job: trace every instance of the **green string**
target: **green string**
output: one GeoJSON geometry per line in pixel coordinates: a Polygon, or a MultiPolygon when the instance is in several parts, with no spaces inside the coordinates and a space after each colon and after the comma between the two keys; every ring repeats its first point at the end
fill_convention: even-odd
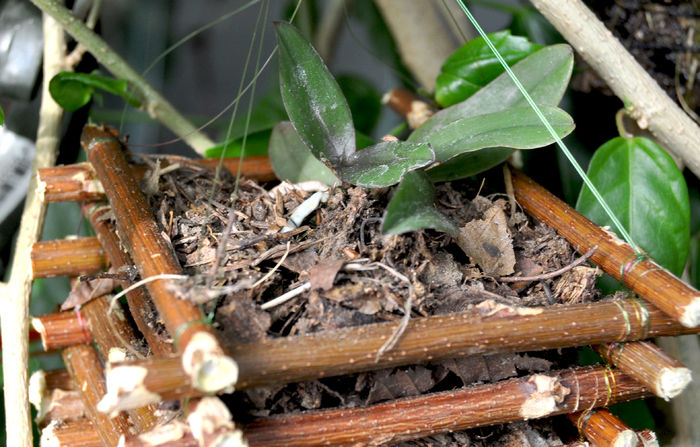
{"type": "Polygon", "coordinates": [[[481,27],[465,5],[462,0],[456,0],[463,11],[477,31],[484,40],[499,61],[531,107],[539,118],[584,182],[591,191],[624,239],[638,253],[642,253],[629,234],[616,217],[606,202],[575,159],[561,139],[556,133],[547,119],[542,113],[540,109],[522,85],[481,27]]]}

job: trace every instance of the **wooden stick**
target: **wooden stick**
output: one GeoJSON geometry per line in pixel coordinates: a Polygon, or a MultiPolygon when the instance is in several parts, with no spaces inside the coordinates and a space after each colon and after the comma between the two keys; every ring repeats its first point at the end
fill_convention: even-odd
{"type": "Polygon", "coordinates": [[[393,443],[441,433],[528,419],[552,416],[644,397],[652,394],[633,379],[620,372],[600,367],[587,367],[553,373],[549,375],[538,374],[497,383],[470,387],[458,390],[395,400],[362,408],[348,408],[308,412],[261,419],[243,428],[250,446],[270,446],[283,444],[288,447],[315,445],[342,445],[387,442],[393,443]]]}
{"type": "Polygon", "coordinates": [[[41,431],[41,447],[105,447],[91,420],[86,418],[82,418],[77,420],[65,421],[53,421],[41,431]]]}
{"type": "Polygon", "coordinates": [[[32,271],[34,279],[60,276],[76,276],[98,272],[106,268],[106,260],[99,242],[94,236],[50,241],[41,241],[34,244],[31,251],[32,271]]]}
{"type": "Polygon", "coordinates": [[[403,88],[395,88],[385,94],[382,99],[382,103],[389,105],[394,111],[406,119],[409,126],[413,129],[420,127],[424,123],[435,113],[434,109],[427,103],[410,90],[403,88]]]}
{"type": "MultiPolygon", "coordinates": [[[[157,356],[168,355],[173,352],[172,342],[164,337],[156,331],[156,327],[152,324],[154,310],[152,301],[143,287],[127,292],[126,297],[130,313],[139,330],[146,340],[153,354],[157,356]]],[[[111,220],[102,218],[111,210],[108,206],[97,206],[92,203],[83,203],[82,209],[83,213],[89,220],[112,266],[117,269],[132,266],[133,262],[127,253],[122,250],[117,239],[115,225],[111,220]]],[[[128,287],[129,283],[123,282],[122,287],[128,287]]]]}
{"type": "Polygon", "coordinates": [[[29,401],[34,407],[37,413],[36,422],[41,426],[46,425],[42,422],[58,419],[64,420],[72,418],[85,417],[83,400],[77,391],[69,374],[65,369],[48,371],[40,370],[36,371],[30,376],[29,385],[29,401]]]}
{"type": "Polygon", "coordinates": [[[612,343],[595,346],[596,350],[607,362],[616,366],[626,373],[642,383],[659,397],[668,400],[680,394],[692,380],[691,371],[678,361],[667,354],[651,342],[640,341],[627,343],[612,343]]]}
{"type": "Polygon", "coordinates": [[[525,211],[553,228],[580,252],[585,252],[597,245],[599,249],[590,257],[591,261],[629,288],[645,298],[685,326],[694,327],[700,325],[700,293],[648,258],[638,262],[633,248],[620,240],[613,234],[604,230],[596,225],[516,169],[512,169],[512,180],[516,198],[525,211]]]}
{"type": "Polygon", "coordinates": [[[580,434],[586,438],[592,445],[599,447],[636,447],[638,442],[637,434],[609,411],[603,407],[602,409],[587,410],[568,414],[567,417],[577,428],[580,434]]]}
{"type": "Polygon", "coordinates": [[[63,347],[89,343],[91,342],[91,335],[84,312],[79,309],[75,311],[55,313],[37,317],[33,317],[31,321],[33,328],[40,334],[43,347],[46,351],[63,347]]]}
{"type": "MultiPolygon", "coordinates": [[[[394,349],[376,361],[376,352],[394,331],[398,323],[382,323],[305,335],[263,340],[255,343],[228,347],[240,366],[237,389],[280,383],[285,383],[462,356],[549,349],[599,343],[603,341],[633,339],[699,331],[685,328],[657,309],[649,307],[646,312],[640,312],[640,302],[623,300],[535,309],[517,309],[502,307],[497,311],[479,313],[483,308],[467,313],[412,319],[394,349]]],[[[106,372],[108,388],[103,409],[107,411],[130,408],[134,403],[153,402],[143,398],[148,397],[166,400],[200,396],[201,392],[194,390],[176,357],[126,361],[111,365],[106,372]]]]}
{"type": "MultiPolygon", "coordinates": [[[[182,274],[182,270],[175,256],[171,245],[162,235],[150,211],[150,207],[132,175],[122,151],[122,146],[114,130],[89,125],[84,128],[81,140],[96,173],[104,187],[115,217],[118,232],[144,279],[164,274],[182,274]]],[[[198,307],[190,302],[176,298],[170,290],[168,281],[160,279],[148,283],[146,287],[168,331],[172,336],[177,349],[182,353],[183,366],[190,376],[195,387],[206,392],[214,392],[233,386],[237,377],[236,363],[224,353],[210,327],[204,323],[202,314],[198,307]]]]}
{"type": "Polygon", "coordinates": [[[637,432],[637,436],[640,442],[640,447],[659,447],[659,443],[657,438],[656,433],[648,429],[647,429],[637,432]]]}
{"type": "MultiPolygon", "coordinates": [[[[105,198],[104,188],[97,178],[89,163],[78,163],[70,165],[54,167],[39,170],[39,177],[47,202],[76,201],[99,201],[105,198]]],[[[225,158],[222,166],[235,175],[240,167],[245,176],[261,182],[275,180],[276,178],[267,156],[253,156],[244,158],[241,162],[238,158],[225,158]]],[[[189,163],[193,163],[213,170],[217,168],[219,161],[218,157],[209,159],[185,160],[189,163]]],[[[145,164],[131,165],[130,169],[138,180],[144,175],[148,168],[145,164]]],[[[170,164],[167,159],[163,163],[163,167],[170,164]]]]}
{"type": "Polygon", "coordinates": [[[532,3],[557,29],[576,50],[596,71],[623,102],[642,129],[649,128],[662,146],[683,160],[696,176],[700,176],[700,127],[661,89],[657,83],[584,3],[579,0],[533,0],[532,3]]]}
{"type": "Polygon", "coordinates": [[[102,413],[97,411],[97,404],[106,391],[103,372],[103,366],[95,349],[88,345],[78,345],[64,349],[63,354],[64,363],[76,383],[76,387],[80,392],[88,415],[105,446],[116,446],[121,436],[129,433],[130,426],[125,415],[121,413],[111,418],[102,413]]]}

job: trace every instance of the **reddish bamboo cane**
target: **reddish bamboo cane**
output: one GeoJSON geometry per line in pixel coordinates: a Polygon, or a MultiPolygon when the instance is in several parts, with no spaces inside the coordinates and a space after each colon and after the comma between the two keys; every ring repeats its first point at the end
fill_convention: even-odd
{"type": "Polygon", "coordinates": [[[700,293],[649,259],[639,261],[633,248],[619,239],[613,234],[604,230],[596,225],[516,169],[512,169],[512,181],[516,198],[526,212],[555,229],[581,252],[585,252],[596,246],[600,247],[589,259],[609,274],[622,282],[628,287],[686,326],[693,327],[700,325],[700,293]]]}
{"type": "MultiPolygon", "coordinates": [[[[518,315],[515,311],[503,309],[501,315],[480,315],[476,312],[412,319],[394,349],[375,361],[376,352],[395,329],[397,323],[382,323],[306,335],[264,340],[244,345],[233,345],[228,349],[237,360],[240,370],[237,389],[280,383],[284,383],[461,356],[548,349],[635,338],[698,331],[681,326],[659,310],[649,307],[647,318],[639,310],[639,302],[622,301],[562,306],[544,309],[523,309],[533,314],[518,315]]],[[[109,411],[130,408],[133,402],[142,404],[146,395],[163,399],[177,399],[202,395],[190,383],[177,357],[125,361],[110,366],[107,373],[108,391],[105,406],[109,411]]]]}
{"type": "Polygon", "coordinates": [[[655,345],[649,342],[638,341],[627,343],[612,343],[595,346],[596,351],[608,362],[614,365],[637,380],[651,390],[659,397],[668,400],[680,394],[692,380],[691,371],[678,361],[667,354],[655,345]]]}
{"type": "Polygon", "coordinates": [[[555,373],[550,376],[535,375],[492,384],[475,386],[459,390],[401,399],[362,408],[323,410],[261,419],[243,428],[250,446],[274,446],[282,444],[286,446],[341,445],[397,442],[442,433],[521,420],[552,416],[644,397],[652,393],[623,373],[600,367],[576,369],[555,373]]]}
{"type": "MultiPolygon", "coordinates": [[[[164,274],[182,274],[181,268],[168,241],[164,238],[150,212],[150,208],[144,196],[140,191],[122,151],[122,146],[114,130],[93,126],[86,126],[83,131],[81,142],[98,177],[101,181],[111,205],[118,231],[133,260],[138,267],[143,279],[164,274]]],[[[158,279],[148,283],[146,287],[178,350],[182,352],[183,368],[187,371],[196,387],[208,392],[213,392],[232,386],[237,378],[236,364],[221,348],[211,328],[204,323],[202,313],[194,304],[174,297],[168,286],[168,280],[158,279]]]]}
{"type": "Polygon", "coordinates": [[[101,246],[97,238],[90,237],[48,241],[35,242],[31,252],[33,278],[43,278],[59,276],[75,276],[97,272],[106,268],[106,260],[101,246]]]}
{"type": "Polygon", "coordinates": [[[580,434],[586,438],[592,446],[601,447],[636,447],[638,443],[637,434],[615,416],[608,410],[603,408],[583,411],[569,414],[567,416],[570,421],[575,424],[580,434]]]}
{"type": "MultiPolygon", "coordinates": [[[[95,174],[89,163],[77,163],[77,164],[53,167],[39,170],[39,178],[44,190],[46,202],[76,201],[94,201],[103,200],[105,196],[104,189],[100,181],[96,179],[95,174]]],[[[239,158],[225,158],[222,166],[235,175],[240,167],[246,177],[260,181],[270,181],[276,179],[267,156],[253,156],[244,158],[239,164],[239,158]]],[[[217,167],[219,162],[218,158],[189,161],[188,162],[197,164],[213,170],[217,167]]],[[[146,165],[133,165],[130,169],[137,178],[142,177],[147,169],[146,165]]]]}

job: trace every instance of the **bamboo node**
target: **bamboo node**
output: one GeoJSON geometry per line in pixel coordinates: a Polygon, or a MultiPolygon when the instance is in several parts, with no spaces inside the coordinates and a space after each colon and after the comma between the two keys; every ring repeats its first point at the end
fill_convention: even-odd
{"type": "Polygon", "coordinates": [[[117,366],[109,368],[106,374],[106,393],[97,405],[97,410],[110,415],[110,417],[114,417],[119,411],[134,408],[142,407],[152,403],[156,403],[161,401],[161,396],[147,389],[143,383],[148,372],[146,368],[138,366],[117,366]]]}
{"type": "Polygon", "coordinates": [[[220,391],[231,392],[238,378],[238,366],[236,362],[222,351],[214,335],[200,330],[194,334],[187,344],[182,354],[182,363],[184,371],[191,377],[192,385],[197,389],[206,393],[215,393],[220,391]]]}
{"type": "Polygon", "coordinates": [[[528,379],[524,386],[527,387],[530,395],[523,403],[520,409],[520,416],[524,419],[541,418],[557,410],[557,404],[561,403],[566,396],[570,394],[571,390],[563,385],[557,378],[539,374],[537,374],[528,379]]]}

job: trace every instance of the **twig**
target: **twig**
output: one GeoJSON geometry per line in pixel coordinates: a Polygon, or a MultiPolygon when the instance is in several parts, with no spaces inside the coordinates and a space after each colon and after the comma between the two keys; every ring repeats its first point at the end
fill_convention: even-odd
{"type": "MultiPolygon", "coordinates": [[[[88,163],[78,163],[76,164],[40,169],[39,174],[40,184],[47,202],[74,201],[96,201],[105,199],[104,190],[100,182],[95,177],[94,172],[88,163]]],[[[240,163],[238,158],[226,158],[223,163],[224,167],[234,174],[237,172],[239,164],[245,177],[263,182],[272,180],[276,178],[272,170],[267,156],[251,156],[243,159],[240,163]]],[[[207,159],[193,160],[174,158],[176,160],[212,170],[217,168],[219,159],[207,159]]],[[[143,176],[148,169],[147,165],[141,164],[131,165],[132,173],[139,179],[143,176]]],[[[167,158],[162,163],[163,167],[171,166],[167,158]]]]}
{"type": "MultiPolygon", "coordinates": [[[[488,301],[467,313],[411,319],[405,331],[393,349],[375,361],[376,353],[400,325],[395,322],[374,324],[304,335],[262,340],[247,344],[229,346],[228,350],[237,360],[239,367],[237,389],[285,383],[464,356],[550,349],[694,332],[700,330],[685,328],[657,309],[649,306],[647,315],[639,311],[639,302],[625,300],[551,307],[546,309],[510,307],[488,301]]],[[[110,411],[129,408],[133,401],[141,403],[201,396],[201,391],[194,390],[177,356],[165,358],[151,358],[127,361],[111,365],[107,373],[109,405],[103,409],[110,411]],[[155,397],[155,401],[142,400],[144,396],[155,397]]]]}
{"type": "Polygon", "coordinates": [[[142,103],[142,107],[148,112],[150,116],[160,121],[202,156],[207,148],[208,149],[215,145],[208,137],[203,134],[183,116],[164,98],[154,89],[134,70],[102,39],[94,32],[73,16],[70,11],[54,0],[32,0],[32,2],[46,14],[51,15],[72,36],[81,44],[106,68],[116,77],[126,80],[133,89],[135,94],[142,103]]]}
{"type": "Polygon", "coordinates": [[[696,176],[700,176],[700,153],[697,149],[700,145],[700,129],[665,93],[651,77],[593,13],[579,0],[533,0],[532,4],[547,18],[577,51],[601,76],[615,93],[625,104],[642,129],[648,128],[659,140],[660,144],[683,160],[696,176]]]}
{"type": "Polygon", "coordinates": [[[435,113],[435,110],[427,103],[410,90],[403,88],[394,88],[382,97],[382,103],[388,105],[397,113],[406,119],[409,126],[413,129],[420,127],[424,123],[435,113]]]}
{"type": "MultiPolygon", "coordinates": [[[[156,329],[152,323],[153,304],[144,289],[140,288],[126,293],[126,298],[130,313],[140,331],[154,355],[167,355],[173,352],[172,342],[164,338],[156,329]]],[[[116,231],[114,223],[107,219],[102,219],[111,209],[107,206],[94,206],[89,203],[84,203],[82,209],[84,216],[89,219],[105,252],[113,267],[118,269],[134,264],[127,253],[123,251],[116,236],[116,231]]],[[[126,281],[122,284],[124,288],[128,287],[126,281]]]]}
{"type": "Polygon", "coordinates": [[[30,253],[32,245],[40,239],[46,208],[36,174],[37,170],[54,164],[60,139],[61,129],[62,110],[53,100],[48,92],[48,83],[52,76],[68,67],[64,66],[65,42],[63,31],[57,23],[45,14],[43,24],[44,45],[42,94],[36,143],[36,152],[32,167],[32,173],[23,212],[8,284],[0,286],[2,294],[1,337],[4,342],[2,355],[6,440],[8,445],[20,447],[32,447],[32,428],[27,391],[29,308],[29,297],[31,292],[32,276],[30,253]]]}
{"type": "Polygon", "coordinates": [[[525,211],[553,228],[573,246],[586,251],[597,245],[599,249],[590,257],[591,261],[615,278],[687,327],[694,327],[700,325],[700,293],[649,259],[638,261],[636,251],[610,232],[606,232],[516,169],[511,169],[516,198],[525,211]]]}
{"type": "Polygon", "coordinates": [[[436,434],[527,419],[539,418],[576,411],[649,396],[650,392],[625,374],[600,367],[575,369],[544,375],[539,374],[497,383],[391,401],[362,408],[349,408],[310,412],[265,418],[243,427],[250,446],[270,446],[283,444],[288,447],[318,445],[360,445],[378,441],[394,443],[436,434]]]}
{"type": "Polygon", "coordinates": [[[637,434],[615,416],[608,410],[603,408],[596,410],[587,410],[568,414],[567,417],[577,428],[580,434],[586,438],[592,445],[602,447],[637,447],[637,434]]]}
{"type": "Polygon", "coordinates": [[[667,354],[655,345],[649,342],[636,341],[638,342],[604,344],[595,347],[596,351],[606,360],[637,380],[651,390],[659,397],[668,400],[680,394],[691,381],[691,371],[678,361],[667,354]]]}
{"type": "Polygon", "coordinates": [[[35,243],[31,250],[32,271],[35,279],[59,276],[76,276],[98,272],[106,268],[106,259],[99,241],[94,236],[50,241],[40,241],[35,243]]]}
{"type": "Polygon", "coordinates": [[[80,391],[87,410],[88,415],[104,444],[108,446],[116,446],[121,436],[129,433],[130,426],[124,413],[111,418],[97,411],[97,404],[106,391],[103,372],[103,366],[95,349],[88,345],[78,345],[64,349],[63,354],[64,363],[76,384],[76,388],[80,391]]]}
{"type": "MultiPolygon", "coordinates": [[[[102,183],[109,199],[121,239],[139,269],[142,279],[165,274],[172,275],[182,275],[182,270],[170,244],[161,233],[150,211],[150,207],[132,175],[122,151],[122,146],[116,135],[116,131],[92,126],[86,126],[81,137],[81,143],[87,151],[89,159],[102,183]]],[[[218,391],[233,385],[237,377],[236,363],[222,350],[212,328],[205,323],[201,311],[194,303],[176,298],[165,281],[160,280],[147,283],[148,291],[177,349],[182,352],[183,367],[191,376],[195,386],[209,392],[218,391]]]]}
{"type": "Polygon", "coordinates": [[[566,266],[551,272],[533,276],[517,277],[500,277],[497,279],[501,282],[512,282],[531,281],[535,281],[553,278],[561,275],[566,272],[583,263],[591,257],[598,247],[594,246],[580,257],[566,266]]]}
{"type": "Polygon", "coordinates": [[[278,306],[303,293],[311,289],[311,282],[305,282],[300,286],[285,293],[267,302],[263,303],[260,307],[261,309],[266,310],[278,306]]]}
{"type": "Polygon", "coordinates": [[[41,431],[41,445],[60,447],[105,447],[98,433],[93,424],[89,419],[84,418],[79,420],[65,422],[57,421],[52,422],[41,431]]]}

